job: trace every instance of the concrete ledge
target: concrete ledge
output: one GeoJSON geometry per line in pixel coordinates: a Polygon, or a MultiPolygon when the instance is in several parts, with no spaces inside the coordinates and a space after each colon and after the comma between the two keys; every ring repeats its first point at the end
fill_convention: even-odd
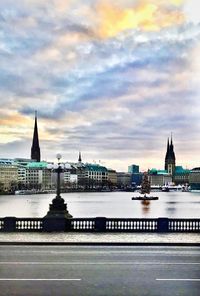
{"type": "Polygon", "coordinates": [[[145,245],[152,244],[191,244],[200,245],[200,235],[195,233],[191,234],[182,233],[178,234],[174,233],[169,234],[167,233],[97,233],[77,233],[73,232],[67,233],[60,233],[52,232],[50,233],[0,233],[0,243],[7,244],[16,244],[20,243],[25,244],[49,244],[62,245],[94,244],[98,245],[105,244],[118,244],[125,245],[136,244],[140,245],[145,244],[145,245]]]}
{"type": "Polygon", "coordinates": [[[123,242],[125,243],[119,242],[0,242],[0,246],[3,245],[23,245],[27,246],[31,245],[42,246],[40,245],[55,246],[81,246],[87,245],[96,246],[195,246],[200,247],[200,243],[176,243],[172,243],[164,242],[166,243],[156,242],[151,242],[153,243],[147,242],[142,243],[140,242],[123,242]]]}

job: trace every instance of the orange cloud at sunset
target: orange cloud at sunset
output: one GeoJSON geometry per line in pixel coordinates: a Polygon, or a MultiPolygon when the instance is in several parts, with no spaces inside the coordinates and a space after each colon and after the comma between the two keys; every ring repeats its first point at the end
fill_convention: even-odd
{"type": "MultiPolygon", "coordinates": [[[[158,1],[142,1],[133,8],[123,8],[104,2],[99,3],[97,9],[100,16],[100,24],[99,33],[102,38],[113,37],[119,33],[125,30],[138,28],[142,30],[149,31],[156,31],[162,28],[181,24],[184,22],[185,18],[182,12],[178,10],[173,10],[167,9],[167,6],[162,4],[162,0],[158,5],[158,1]]],[[[181,1],[175,1],[171,0],[171,3],[181,4],[181,1]]]]}
{"type": "MultiPolygon", "coordinates": [[[[26,116],[24,116],[18,113],[14,113],[12,114],[8,114],[4,116],[1,117],[0,122],[1,143],[8,143],[13,141],[17,141],[23,138],[32,138],[33,129],[34,125],[34,119],[26,116]]],[[[42,122],[40,119],[39,125],[40,133],[40,137],[44,140],[49,140],[53,139],[54,135],[53,137],[48,131],[44,131],[42,122]]],[[[48,123],[52,124],[50,120],[48,123]]]]}
{"type": "Polygon", "coordinates": [[[8,115],[4,117],[1,117],[0,121],[0,125],[3,126],[9,126],[7,127],[16,126],[29,126],[33,125],[33,124],[30,118],[22,116],[22,115],[16,113],[14,114],[8,115]]]}
{"type": "Polygon", "coordinates": [[[172,0],[168,1],[171,2],[171,3],[178,6],[179,5],[183,4],[185,1],[186,0],[172,0]]]}

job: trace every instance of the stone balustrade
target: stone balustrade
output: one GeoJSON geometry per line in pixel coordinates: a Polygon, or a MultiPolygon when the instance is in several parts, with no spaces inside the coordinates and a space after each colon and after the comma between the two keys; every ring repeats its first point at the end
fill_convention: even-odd
{"type": "Polygon", "coordinates": [[[0,218],[0,232],[50,232],[54,231],[73,232],[200,232],[200,219],[182,219],[160,218],[153,218],[149,219],[139,218],[108,218],[104,217],[88,218],[72,218],[70,219],[57,217],[43,218],[26,218],[7,217],[3,218],[0,218]]]}

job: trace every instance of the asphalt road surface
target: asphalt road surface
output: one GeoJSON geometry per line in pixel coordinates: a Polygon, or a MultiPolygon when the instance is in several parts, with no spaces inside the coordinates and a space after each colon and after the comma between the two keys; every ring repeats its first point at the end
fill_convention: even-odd
{"type": "Polygon", "coordinates": [[[200,296],[200,247],[150,246],[13,246],[0,245],[0,295],[3,296],[39,296],[58,296],[62,295],[69,296],[85,296],[89,295],[94,296],[102,295],[107,296],[113,295],[124,296],[144,295],[151,296],[180,295],[200,296]]]}

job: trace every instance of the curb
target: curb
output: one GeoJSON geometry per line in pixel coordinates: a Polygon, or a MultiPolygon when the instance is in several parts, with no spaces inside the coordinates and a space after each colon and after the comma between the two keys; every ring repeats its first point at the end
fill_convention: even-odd
{"type": "Polygon", "coordinates": [[[144,243],[138,242],[129,242],[131,243],[125,242],[0,242],[0,246],[3,245],[28,245],[26,246],[33,245],[38,246],[42,245],[53,246],[91,246],[89,245],[94,246],[195,246],[200,247],[200,243],[167,243],[169,242],[164,243],[164,242],[157,243],[151,242],[153,243],[145,242],[144,243]]]}

